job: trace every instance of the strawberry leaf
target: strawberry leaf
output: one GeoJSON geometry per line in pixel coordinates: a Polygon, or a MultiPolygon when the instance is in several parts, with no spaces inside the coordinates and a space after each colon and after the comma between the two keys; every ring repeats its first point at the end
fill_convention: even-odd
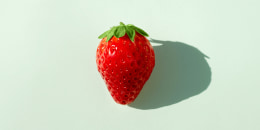
{"type": "Polygon", "coordinates": [[[131,41],[134,42],[135,32],[135,30],[129,26],[126,26],[126,32],[131,41]]]}
{"type": "Polygon", "coordinates": [[[107,36],[107,35],[109,31],[109,30],[105,32],[98,37],[100,39],[101,39],[107,36]]]}
{"type": "Polygon", "coordinates": [[[107,35],[106,43],[107,42],[113,37],[113,36],[116,29],[116,27],[112,27],[111,31],[110,29],[107,35]]]}
{"type": "Polygon", "coordinates": [[[135,30],[142,35],[148,37],[149,35],[143,30],[135,26],[134,25],[135,30]]]}
{"type": "Polygon", "coordinates": [[[119,38],[125,35],[126,32],[125,27],[126,26],[120,26],[117,28],[116,29],[114,33],[114,36],[118,38],[119,38]]]}

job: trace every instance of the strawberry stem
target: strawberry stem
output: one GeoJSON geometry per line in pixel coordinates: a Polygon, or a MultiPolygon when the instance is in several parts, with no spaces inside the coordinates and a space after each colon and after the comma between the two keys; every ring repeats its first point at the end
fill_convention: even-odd
{"type": "Polygon", "coordinates": [[[120,22],[120,25],[124,26],[126,25],[122,22],[120,22]]]}

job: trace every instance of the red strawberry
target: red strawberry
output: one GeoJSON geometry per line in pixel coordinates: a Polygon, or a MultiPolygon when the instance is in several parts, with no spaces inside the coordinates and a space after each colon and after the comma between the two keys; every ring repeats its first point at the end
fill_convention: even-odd
{"type": "Polygon", "coordinates": [[[134,101],[142,89],[145,83],[149,78],[155,65],[155,56],[153,48],[148,39],[144,36],[149,36],[146,32],[139,28],[133,25],[126,25],[121,22],[119,26],[115,26],[98,37],[102,39],[97,49],[96,56],[96,61],[98,70],[104,80],[111,95],[116,102],[123,105],[128,104],[134,101]]]}

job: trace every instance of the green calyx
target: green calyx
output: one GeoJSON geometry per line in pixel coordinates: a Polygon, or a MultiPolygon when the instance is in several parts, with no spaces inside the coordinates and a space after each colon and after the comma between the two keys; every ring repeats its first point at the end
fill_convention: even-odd
{"type": "Polygon", "coordinates": [[[132,42],[134,42],[135,32],[137,32],[142,35],[148,37],[149,35],[143,30],[131,24],[126,25],[123,23],[121,21],[119,26],[114,26],[109,30],[105,32],[98,37],[100,39],[107,37],[106,42],[108,42],[114,35],[117,38],[123,37],[125,34],[126,32],[128,36],[132,42]]]}

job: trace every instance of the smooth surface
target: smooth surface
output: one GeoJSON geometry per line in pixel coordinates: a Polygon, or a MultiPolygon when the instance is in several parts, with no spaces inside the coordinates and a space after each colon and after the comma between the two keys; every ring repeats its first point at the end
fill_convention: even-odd
{"type": "Polygon", "coordinates": [[[156,130],[161,129],[174,130],[260,130],[260,108],[260,85],[259,81],[260,51],[260,19],[259,15],[260,9],[260,2],[256,0],[177,0],[126,1],[118,0],[103,1],[77,0],[8,0],[0,2],[0,130],[7,130],[123,130],[156,130]],[[95,59],[96,48],[100,40],[96,38],[111,26],[118,25],[120,21],[133,24],[142,28],[149,34],[153,42],[157,60],[154,71],[135,103],[128,106],[117,105],[110,96],[101,77],[97,71],[95,59]]]}

